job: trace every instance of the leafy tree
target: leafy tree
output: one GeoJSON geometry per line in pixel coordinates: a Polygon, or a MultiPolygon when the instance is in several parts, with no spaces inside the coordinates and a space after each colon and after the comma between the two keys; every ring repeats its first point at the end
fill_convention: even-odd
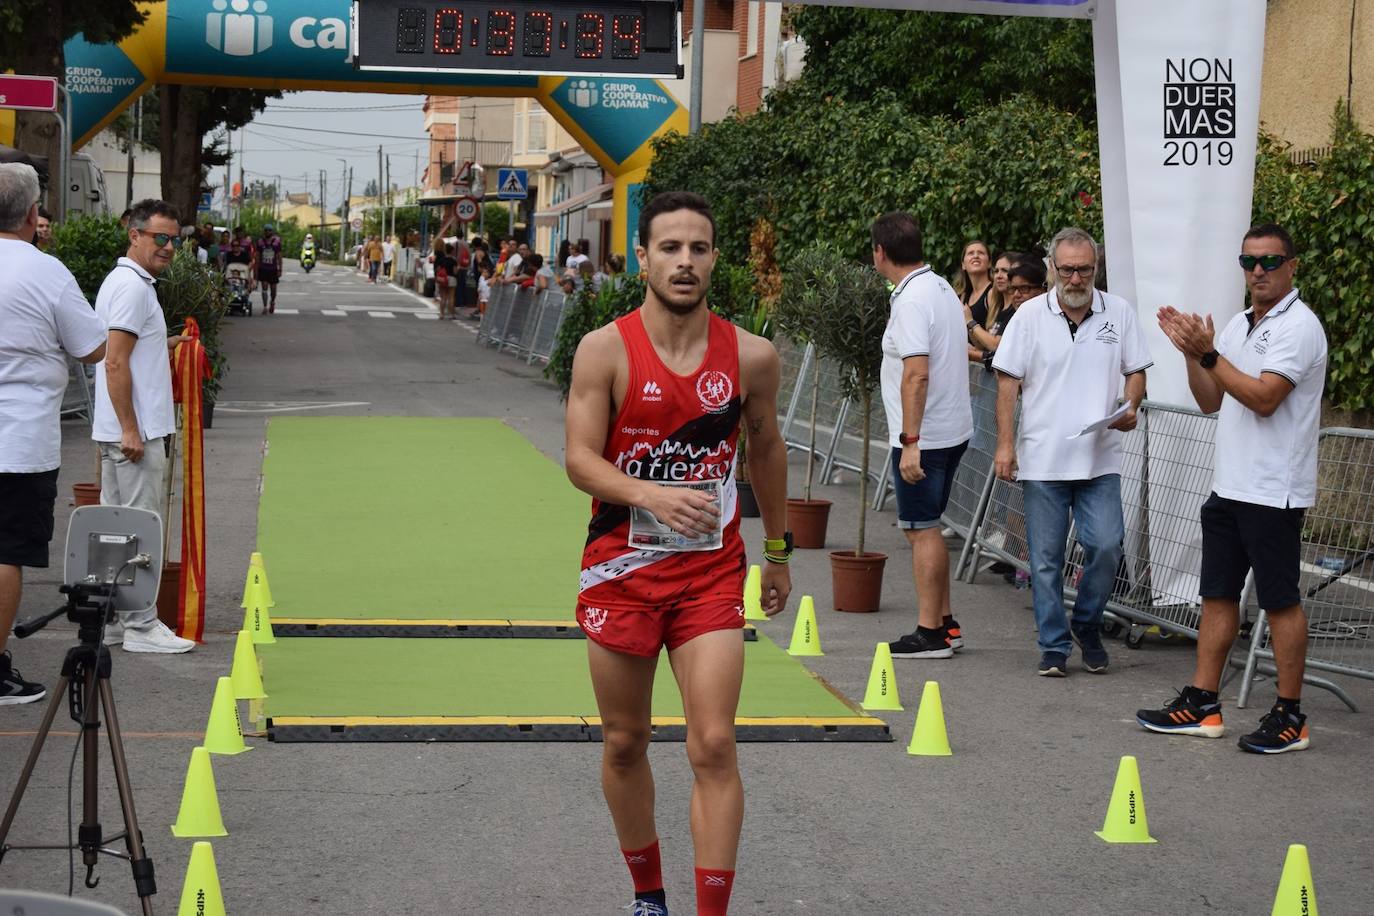
{"type": "Polygon", "coordinates": [[[807,45],[807,65],[796,86],[804,94],[861,102],[889,90],[912,111],[961,117],[1016,95],[1029,94],[1058,109],[1075,113],[1089,122],[1095,121],[1094,65],[1090,25],[1087,21],[864,9],[836,6],[806,5],[795,14],[793,24],[807,45]]]}
{"type": "Polygon", "coordinates": [[[371,198],[375,198],[378,194],[378,183],[376,179],[369,179],[363,191],[363,196],[371,198]]]}
{"type": "Polygon", "coordinates": [[[72,218],[54,226],[51,254],[59,260],[72,272],[82,292],[93,305],[100,286],[119,258],[125,254],[129,246],[128,232],[115,215],[88,214],[72,218]]]}
{"type": "Polygon", "coordinates": [[[508,236],[510,232],[510,218],[509,209],[506,204],[492,203],[485,203],[483,206],[482,223],[485,227],[486,238],[503,238],[508,236]]]}
{"type": "Polygon", "coordinates": [[[229,154],[221,136],[205,147],[204,137],[221,128],[232,130],[244,126],[263,110],[268,99],[281,97],[281,92],[161,84],[158,88],[161,132],[159,146],[163,166],[162,197],[177,208],[184,222],[192,220],[203,189],[207,169],[226,164],[229,154]]]}
{"type": "MultiPolygon", "coordinates": [[[[0,8],[0,69],[12,69],[17,73],[65,78],[65,42],[79,33],[94,43],[115,42],[125,37],[144,21],[146,14],[134,0],[6,0],[0,8]]],[[[60,162],[61,137],[55,119],[44,112],[16,112],[15,146],[26,152],[44,156],[50,164],[60,162]]],[[[50,189],[49,210],[65,213],[65,201],[50,189]]]]}

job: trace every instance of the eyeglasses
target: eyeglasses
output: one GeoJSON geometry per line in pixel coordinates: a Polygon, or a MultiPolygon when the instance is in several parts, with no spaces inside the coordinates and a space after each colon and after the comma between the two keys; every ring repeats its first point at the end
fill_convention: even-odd
{"type": "Polygon", "coordinates": [[[143,229],[136,229],[141,235],[151,235],[157,247],[160,248],[167,246],[175,236],[167,233],[153,233],[143,229]]]}
{"type": "Polygon", "coordinates": [[[1255,266],[1259,265],[1265,273],[1271,272],[1277,269],[1291,258],[1286,255],[1274,254],[1259,256],[1241,254],[1238,258],[1239,263],[1243,270],[1248,273],[1253,272],[1255,266]]]}
{"type": "Polygon", "coordinates": [[[1043,291],[1044,287],[1028,286],[1021,286],[1013,285],[1009,287],[1009,293],[1013,296],[1028,296],[1034,294],[1038,294],[1043,291]]]}
{"type": "Polygon", "coordinates": [[[1096,266],[1092,265],[1073,266],[1069,265],[1056,265],[1056,270],[1059,277],[1066,280],[1071,278],[1076,273],[1085,280],[1090,278],[1095,274],[1096,266]]]}

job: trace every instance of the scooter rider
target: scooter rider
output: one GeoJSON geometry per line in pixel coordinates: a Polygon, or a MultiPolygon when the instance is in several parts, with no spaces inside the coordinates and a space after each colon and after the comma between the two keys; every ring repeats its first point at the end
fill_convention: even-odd
{"type": "Polygon", "coordinates": [[[316,262],[317,256],[313,234],[308,233],[305,237],[302,246],[300,256],[300,264],[307,273],[312,269],[316,262]]]}

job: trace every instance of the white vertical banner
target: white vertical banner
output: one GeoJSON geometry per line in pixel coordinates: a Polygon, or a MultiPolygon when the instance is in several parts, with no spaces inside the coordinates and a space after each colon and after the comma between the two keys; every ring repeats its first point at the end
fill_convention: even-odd
{"type": "MultiPolygon", "coordinates": [[[[1251,217],[1266,9],[1265,0],[1101,0],[1095,25],[1107,251],[1111,287],[1133,297],[1155,361],[1147,379],[1151,401],[1194,408],[1183,358],[1159,328],[1155,315],[1162,304],[1212,317],[1218,330],[1244,306],[1244,279],[1236,260],[1251,217]],[[1123,243],[1129,249],[1125,258],[1116,252],[1123,243]]],[[[1200,450],[1210,453],[1209,443],[1191,441],[1196,422],[1156,411],[1147,421],[1142,451],[1132,456],[1126,475],[1141,482],[1139,492],[1124,495],[1127,506],[1128,554],[1141,559],[1129,570],[1134,583],[1147,577],[1156,607],[1190,605],[1197,597],[1200,548],[1199,509],[1211,486],[1210,468],[1199,467],[1200,450]]]]}
{"type": "Polygon", "coordinates": [[[1159,329],[1154,315],[1165,303],[1190,312],[1213,315],[1218,329],[1243,307],[1244,280],[1236,260],[1245,230],[1249,229],[1257,142],[1266,5],[1265,0],[1124,0],[1115,6],[1128,206],[1136,302],[1156,362],[1148,383],[1153,401],[1193,406],[1182,358],[1159,329]]]}

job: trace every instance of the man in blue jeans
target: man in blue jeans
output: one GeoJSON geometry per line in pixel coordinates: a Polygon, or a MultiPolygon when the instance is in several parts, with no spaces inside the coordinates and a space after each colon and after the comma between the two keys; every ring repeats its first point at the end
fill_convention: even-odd
{"type": "Polygon", "coordinates": [[[1049,248],[1056,283],[1048,293],[1025,302],[1008,324],[992,363],[999,374],[997,414],[998,442],[994,463],[998,477],[1022,482],[1033,600],[1041,654],[1039,676],[1066,677],[1073,641],[1082,649],[1084,669],[1092,673],[1105,673],[1109,660],[1100,636],[1100,624],[1122,554],[1124,524],[1121,500],[1122,433],[1135,428],[1137,411],[1145,392],[1145,370],[1153,363],[1133,306],[1123,299],[1094,289],[1099,250],[1091,235],[1069,227],[1056,235],[1049,248]],[[1070,625],[1065,617],[1063,573],[1071,513],[1085,558],[1070,625]],[[1017,391],[1023,396],[1019,431],[1013,429],[1017,391]],[[1084,432],[1084,427],[1114,416],[1107,428],[1084,432]]]}
{"type": "Polygon", "coordinates": [[[949,658],[964,642],[950,605],[949,550],[940,533],[940,520],[949,500],[957,467],[973,433],[963,307],[950,286],[924,263],[921,232],[915,219],[907,213],[895,212],[878,217],[871,229],[874,268],[894,285],[888,322],[883,338],[881,388],[892,450],[892,477],[898,505],[899,524],[912,548],[912,563],[919,609],[917,629],[888,644],[893,658],[949,658]]]}

